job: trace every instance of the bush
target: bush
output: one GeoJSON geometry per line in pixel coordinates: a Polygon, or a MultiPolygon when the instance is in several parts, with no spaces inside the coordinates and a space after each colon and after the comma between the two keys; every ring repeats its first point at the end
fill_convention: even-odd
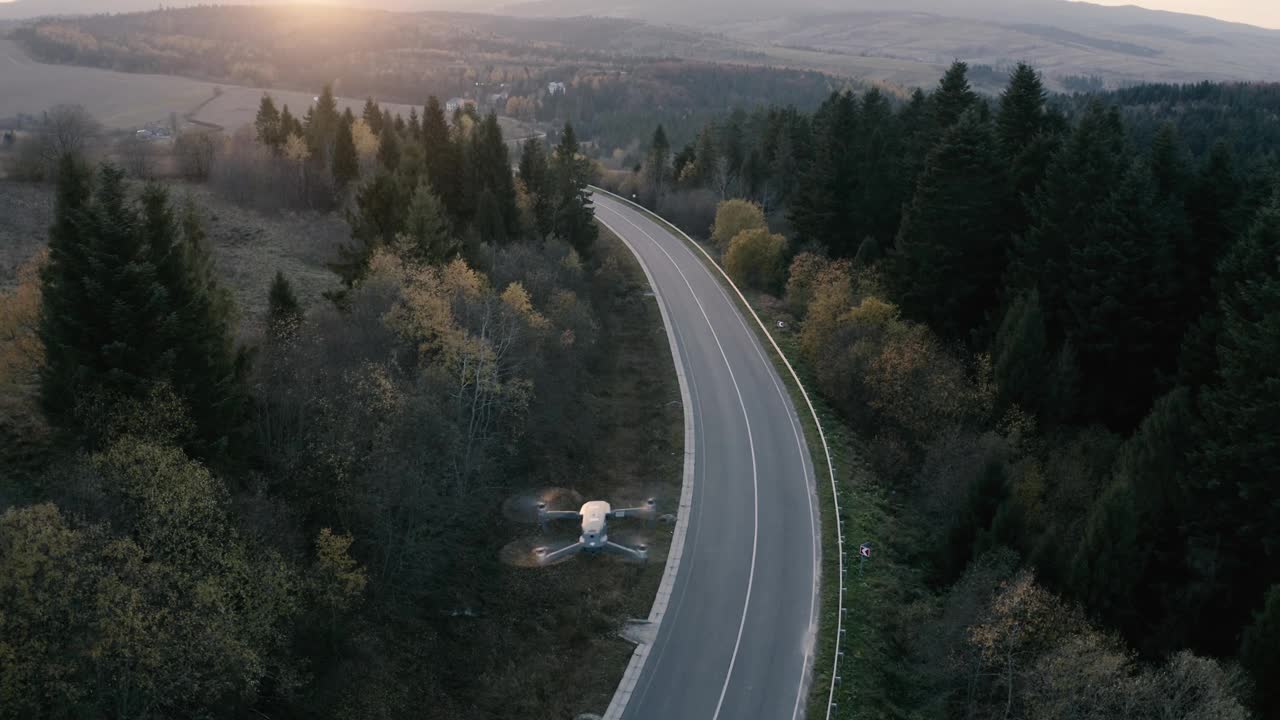
{"type": "Polygon", "coordinates": [[[781,286],[785,269],[784,261],[788,242],[783,235],[769,233],[767,229],[755,229],[742,232],[733,238],[724,259],[726,270],[736,281],[758,290],[772,291],[781,286]]]}
{"type": "Polygon", "coordinates": [[[715,221],[711,231],[711,239],[722,252],[729,250],[731,242],[743,232],[751,230],[767,230],[767,224],[760,206],[749,201],[733,199],[721,202],[716,209],[715,221]]]}

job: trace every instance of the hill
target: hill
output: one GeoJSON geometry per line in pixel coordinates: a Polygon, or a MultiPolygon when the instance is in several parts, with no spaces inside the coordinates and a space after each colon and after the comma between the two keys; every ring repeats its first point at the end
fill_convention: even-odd
{"type": "Polygon", "coordinates": [[[661,23],[676,21],[757,46],[771,55],[801,64],[819,62],[842,64],[853,74],[882,78],[886,64],[902,63],[910,84],[923,84],[953,58],[1001,69],[1018,61],[1030,61],[1059,84],[1073,76],[1098,76],[1111,87],[1144,81],[1179,82],[1198,80],[1267,80],[1280,72],[1280,32],[1198,16],[1125,7],[1110,7],[1060,0],[986,0],[951,4],[936,0],[857,0],[850,2],[803,0],[783,6],[761,0],[731,2],[713,0],[692,6],[672,0],[638,3],[621,0],[541,0],[506,7],[503,12],[532,16],[606,15],[661,23]]]}

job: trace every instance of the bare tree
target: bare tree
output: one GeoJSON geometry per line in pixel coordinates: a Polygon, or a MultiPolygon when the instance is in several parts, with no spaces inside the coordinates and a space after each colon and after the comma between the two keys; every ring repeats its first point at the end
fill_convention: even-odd
{"type": "Polygon", "coordinates": [[[188,179],[195,180],[204,180],[208,178],[212,167],[215,150],[215,144],[213,136],[209,132],[195,131],[187,131],[177,137],[174,148],[180,172],[188,179]]]}
{"type": "Polygon", "coordinates": [[[57,105],[46,112],[41,123],[41,132],[43,144],[43,158],[52,166],[68,154],[79,157],[83,156],[90,142],[100,134],[101,130],[100,124],[81,105],[57,105]]]}
{"type": "Polygon", "coordinates": [[[117,152],[124,168],[132,176],[139,179],[148,180],[153,178],[155,173],[155,153],[152,144],[142,137],[135,133],[125,137],[117,145],[117,152]]]}

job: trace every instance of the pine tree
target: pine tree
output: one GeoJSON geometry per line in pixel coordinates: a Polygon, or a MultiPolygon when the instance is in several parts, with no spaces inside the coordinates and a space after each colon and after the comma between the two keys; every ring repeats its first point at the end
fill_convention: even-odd
{"type": "Polygon", "coordinates": [[[442,264],[453,258],[458,252],[458,245],[451,230],[445,209],[427,181],[423,179],[416,188],[409,205],[404,231],[407,242],[407,251],[414,260],[431,264],[442,264]]]}
{"type": "Polygon", "coordinates": [[[478,222],[491,223],[493,218],[480,218],[479,200],[486,190],[492,195],[492,205],[488,209],[497,211],[496,221],[502,225],[502,233],[490,232],[489,236],[506,241],[519,236],[519,213],[516,203],[516,195],[509,154],[496,114],[490,112],[476,129],[471,145],[470,166],[474,172],[478,222]]]}
{"type": "Polygon", "coordinates": [[[929,96],[930,116],[937,137],[959,121],[966,112],[972,109],[977,109],[982,101],[972,89],[967,78],[968,64],[956,60],[948,69],[940,81],[937,89],[929,96]]]}
{"type": "Polygon", "coordinates": [[[304,134],[300,122],[292,114],[289,109],[287,103],[281,108],[279,121],[281,148],[291,135],[296,135],[301,136],[304,134]]]}
{"type": "Polygon", "coordinates": [[[1056,345],[1063,336],[1063,328],[1070,319],[1066,298],[1067,288],[1065,281],[1070,250],[1094,223],[1094,213],[1114,191],[1129,161],[1124,132],[1118,113],[1098,103],[1092,103],[1064,145],[1055,153],[1031,205],[1033,225],[1016,243],[1009,285],[1024,289],[1038,288],[1052,343],[1056,345]]]}
{"type": "Polygon", "coordinates": [[[361,116],[374,134],[381,135],[384,126],[382,110],[376,102],[370,96],[366,101],[361,116]]]}
{"type": "Polygon", "coordinates": [[[1132,427],[1145,414],[1157,393],[1158,374],[1174,370],[1182,326],[1170,320],[1178,285],[1175,262],[1175,227],[1156,199],[1154,185],[1145,165],[1135,161],[1120,179],[1120,184],[1107,199],[1089,210],[1091,216],[1081,235],[1072,239],[1065,270],[1065,332],[1079,351],[1086,391],[1084,408],[1089,417],[1097,418],[1121,428],[1132,427]]]}
{"type": "Polygon", "coordinates": [[[255,120],[256,135],[258,142],[278,152],[283,143],[289,128],[283,125],[281,115],[277,110],[273,100],[270,95],[264,93],[255,120]]]}
{"type": "Polygon", "coordinates": [[[1201,393],[1206,422],[1206,438],[1201,455],[1203,479],[1197,498],[1198,511],[1192,532],[1199,544],[1215,549],[1212,563],[1201,566],[1202,582],[1209,584],[1211,621],[1204,621],[1203,633],[1229,635],[1247,621],[1247,613],[1265,588],[1280,581],[1280,563],[1276,562],[1276,548],[1280,548],[1280,487],[1273,479],[1280,462],[1280,371],[1275,361],[1280,354],[1280,226],[1280,197],[1260,212],[1248,233],[1236,243],[1220,265],[1218,311],[1222,324],[1217,346],[1219,379],[1201,393]]]}
{"type": "Polygon", "coordinates": [[[1001,155],[1007,161],[1012,161],[1045,130],[1046,120],[1045,110],[1047,95],[1038,72],[1025,63],[1018,63],[1010,78],[1009,84],[1001,96],[996,117],[996,123],[1001,155]]]}
{"type": "Polygon", "coordinates": [[[667,181],[670,171],[670,145],[663,127],[660,123],[653,134],[645,166],[646,180],[650,195],[655,206],[659,205],[666,189],[667,181]]]}
{"type": "Polygon", "coordinates": [[[430,184],[438,193],[456,227],[463,227],[462,223],[465,219],[465,182],[460,148],[454,142],[442,107],[435,96],[430,96],[424,109],[422,134],[425,166],[430,184]]]}
{"type": "Polygon", "coordinates": [[[399,169],[401,154],[399,135],[394,128],[384,128],[379,137],[378,160],[382,167],[391,172],[395,172],[399,169]]]}
{"type": "Polygon", "coordinates": [[[302,315],[301,306],[295,294],[291,284],[282,271],[277,270],[269,290],[268,299],[268,326],[273,334],[280,335],[289,333],[298,323],[302,315]]]}
{"type": "Polygon", "coordinates": [[[832,94],[815,115],[814,161],[803,175],[789,214],[789,219],[795,228],[797,245],[815,241],[826,247],[831,255],[838,257],[852,257],[865,237],[855,216],[858,210],[850,200],[857,194],[859,180],[855,146],[858,128],[858,103],[851,93],[832,94]]]}
{"type": "Polygon", "coordinates": [[[554,231],[554,214],[555,206],[548,162],[541,138],[530,138],[523,143],[518,173],[519,178],[531,200],[536,232],[539,238],[545,238],[554,231]]]}
{"type": "Polygon", "coordinates": [[[572,125],[566,124],[551,163],[551,172],[555,197],[554,228],[555,234],[566,241],[584,257],[590,257],[598,234],[588,186],[591,173],[590,161],[579,155],[579,147],[572,125]]]}
{"type": "Polygon", "coordinates": [[[1005,407],[1016,404],[1028,412],[1038,413],[1045,395],[1044,386],[1049,355],[1044,319],[1037,292],[1033,290],[1019,295],[1006,311],[992,346],[994,373],[998,388],[1000,406],[1005,407]]]}
{"type": "Polygon", "coordinates": [[[416,143],[420,143],[422,131],[421,124],[416,107],[411,107],[407,127],[408,138],[410,142],[416,143]]]}
{"type": "Polygon", "coordinates": [[[334,151],[334,146],[341,119],[331,85],[325,84],[316,104],[308,110],[305,126],[305,135],[312,153],[328,164],[334,151]]]}
{"type": "Polygon", "coordinates": [[[339,259],[328,266],[339,276],[346,287],[351,288],[366,273],[370,259],[377,249],[394,246],[396,238],[405,228],[405,216],[409,200],[408,194],[398,177],[385,171],[380,171],[371,179],[362,184],[356,192],[354,209],[348,212],[347,220],[352,230],[352,242],[339,248],[339,259]]]}
{"type": "Polygon", "coordinates": [[[509,239],[508,233],[502,218],[503,212],[497,197],[490,188],[485,187],[480,189],[476,202],[476,214],[473,226],[479,240],[491,247],[506,244],[509,239]]]}
{"type": "Polygon", "coordinates": [[[44,308],[41,331],[48,359],[42,378],[42,401],[51,420],[60,427],[88,432],[92,438],[110,423],[111,408],[119,401],[146,397],[159,385],[167,385],[186,403],[197,428],[191,447],[204,454],[221,450],[242,418],[243,395],[238,382],[245,363],[231,345],[229,297],[213,282],[211,262],[202,246],[202,232],[192,209],[176,221],[166,192],[154,185],[143,192],[140,210],[127,200],[122,171],[104,165],[90,199],[86,178],[74,163],[64,163],[59,185],[58,208],[50,238],[51,256],[44,278],[44,308]]]}
{"type": "Polygon", "coordinates": [[[974,113],[969,113],[950,129],[928,158],[911,202],[904,215],[889,268],[895,295],[905,313],[924,322],[949,339],[963,339],[984,324],[987,314],[995,309],[1008,245],[998,222],[1006,184],[996,157],[992,132],[974,113]]]}
{"type": "Polygon", "coordinates": [[[1114,626],[1132,626],[1137,616],[1135,597],[1138,581],[1144,576],[1146,553],[1139,542],[1137,510],[1133,490],[1126,482],[1116,482],[1096,502],[1088,519],[1082,543],[1076,548],[1070,586],[1083,603],[1114,626]]]}
{"type": "Polygon", "coordinates": [[[340,188],[359,178],[359,160],[355,146],[352,131],[353,118],[342,117],[339,121],[332,160],[331,170],[334,180],[340,188]]]}

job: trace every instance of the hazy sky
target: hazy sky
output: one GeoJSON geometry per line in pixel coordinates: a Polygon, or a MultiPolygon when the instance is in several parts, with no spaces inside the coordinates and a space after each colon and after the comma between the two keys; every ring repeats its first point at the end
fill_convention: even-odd
{"type": "Polygon", "coordinates": [[[1225,20],[1242,22],[1269,28],[1280,28],[1280,2],[1274,0],[1088,0],[1101,5],[1136,5],[1152,9],[1182,12],[1213,17],[1225,20]]]}

